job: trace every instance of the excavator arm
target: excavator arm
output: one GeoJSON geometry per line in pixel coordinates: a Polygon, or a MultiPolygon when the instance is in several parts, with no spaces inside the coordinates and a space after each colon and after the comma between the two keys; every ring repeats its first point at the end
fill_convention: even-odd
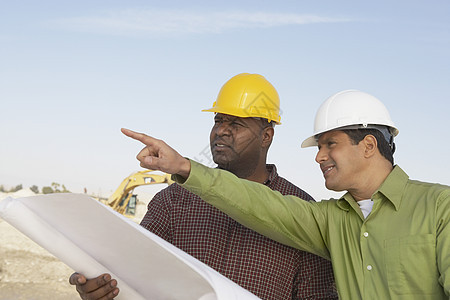
{"type": "Polygon", "coordinates": [[[109,198],[106,203],[115,210],[124,215],[128,213],[127,210],[129,207],[130,202],[133,198],[133,191],[136,187],[144,185],[156,184],[163,183],[171,184],[174,182],[171,178],[171,174],[153,174],[150,172],[156,172],[153,170],[143,170],[132,174],[124,179],[117,189],[115,191],[109,198]]]}

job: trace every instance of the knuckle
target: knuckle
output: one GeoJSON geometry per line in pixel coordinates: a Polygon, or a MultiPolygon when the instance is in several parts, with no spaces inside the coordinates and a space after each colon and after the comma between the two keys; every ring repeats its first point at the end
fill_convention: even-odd
{"type": "Polygon", "coordinates": [[[107,278],[106,276],[108,275],[102,275],[96,278],[96,284],[99,288],[100,287],[104,285],[108,282],[107,278]]]}

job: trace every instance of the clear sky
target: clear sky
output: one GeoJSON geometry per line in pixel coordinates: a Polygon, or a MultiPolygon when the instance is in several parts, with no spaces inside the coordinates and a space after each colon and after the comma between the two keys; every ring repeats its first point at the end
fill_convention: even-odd
{"type": "Polygon", "coordinates": [[[357,89],[370,93],[384,102],[399,130],[395,160],[413,179],[450,184],[449,168],[450,42],[450,2],[446,0],[415,1],[273,1],[249,0],[214,2],[210,1],[94,1],[25,1],[0,1],[0,184],[11,187],[19,184],[45,186],[57,181],[73,192],[87,191],[108,196],[127,175],[140,169],[135,156],[142,146],[120,134],[120,128],[125,127],[150,134],[163,139],[185,156],[205,161],[213,115],[200,110],[211,106],[220,88],[230,77],[243,72],[263,74],[276,87],[281,97],[282,125],[278,126],[268,161],[277,164],[279,173],[312,194],[317,199],[338,195],[325,189],[322,175],[314,160],[316,148],[300,149],[300,142],[312,133],[314,116],[320,104],[331,95],[344,89],[357,89]]]}

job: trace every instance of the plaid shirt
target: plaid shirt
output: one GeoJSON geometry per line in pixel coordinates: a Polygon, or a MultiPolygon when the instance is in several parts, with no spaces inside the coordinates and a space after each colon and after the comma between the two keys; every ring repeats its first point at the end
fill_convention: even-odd
{"type": "MultiPolygon", "coordinates": [[[[326,260],[315,255],[286,246],[265,237],[241,225],[197,196],[176,184],[172,184],[158,193],[148,205],[148,211],[142,221],[141,225],[209,266],[259,297],[263,299],[337,299],[331,263],[326,260]]],[[[306,200],[313,200],[310,195],[278,175],[274,165],[266,165],[270,173],[269,178],[265,184],[274,190],[280,191],[283,195],[294,195],[306,200]]]]}

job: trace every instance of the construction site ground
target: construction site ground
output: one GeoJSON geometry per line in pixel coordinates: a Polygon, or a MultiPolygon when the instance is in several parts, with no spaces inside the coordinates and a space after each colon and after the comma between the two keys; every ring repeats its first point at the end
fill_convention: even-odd
{"type": "MultiPolygon", "coordinates": [[[[80,299],[74,287],[68,283],[68,278],[74,271],[58,259],[0,218],[0,300],[39,300],[43,299],[64,300],[80,299]]],[[[146,209],[146,203],[140,202],[138,208],[138,214],[134,220],[137,222],[141,219],[146,209]]],[[[14,198],[35,195],[30,190],[23,190],[15,193],[14,198]]],[[[0,200],[10,195],[0,193],[0,200]]]]}

